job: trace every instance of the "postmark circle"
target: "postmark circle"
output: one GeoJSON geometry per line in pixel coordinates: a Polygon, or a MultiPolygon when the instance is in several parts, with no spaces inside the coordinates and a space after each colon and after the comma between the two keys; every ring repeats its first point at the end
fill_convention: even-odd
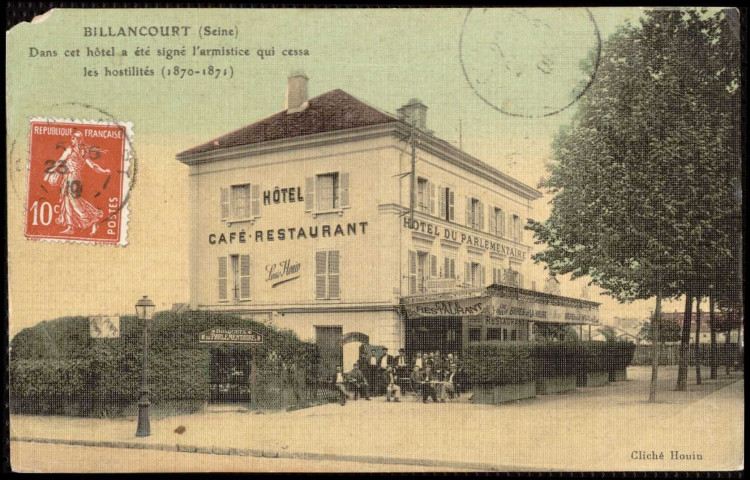
{"type": "Polygon", "coordinates": [[[469,10],[464,20],[459,43],[459,57],[464,76],[475,94],[485,103],[501,113],[517,117],[534,118],[554,115],[573,105],[583,95],[595,79],[601,55],[601,36],[593,16],[588,8],[486,8],[469,10]]]}

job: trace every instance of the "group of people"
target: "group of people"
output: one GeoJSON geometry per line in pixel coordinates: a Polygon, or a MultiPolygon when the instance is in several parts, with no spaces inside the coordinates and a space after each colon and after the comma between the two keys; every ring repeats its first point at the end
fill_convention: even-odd
{"type": "Polygon", "coordinates": [[[389,355],[387,347],[382,349],[382,354],[378,355],[378,350],[374,348],[367,354],[363,355],[349,373],[344,373],[342,367],[338,365],[333,381],[334,387],[339,394],[340,404],[344,405],[348,399],[361,397],[368,401],[373,396],[385,394],[388,402],[392,401],[399,402],[406,388],[420,395],[426,404],[431,397],[434,402],[445,402],[446,398],[454,398],[460,396],[461,376],[462,367],[457,355],[452,354],[442,355],[440,351],[428,352],[418,352],[411,360],[406,354],[405,349],[401,349],[396,357],[389,355]]]}

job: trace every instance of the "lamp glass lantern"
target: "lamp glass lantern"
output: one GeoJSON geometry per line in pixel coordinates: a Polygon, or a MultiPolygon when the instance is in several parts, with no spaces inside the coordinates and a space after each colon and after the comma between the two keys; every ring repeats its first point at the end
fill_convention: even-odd
{"type": "Polygon", "coordinates": [[[155,310],[155,304],[147,296],[143,296],[136,304],[136,311],[137,315],[140,320],[149,320],[153,319],[154,314],[155,310]]]}

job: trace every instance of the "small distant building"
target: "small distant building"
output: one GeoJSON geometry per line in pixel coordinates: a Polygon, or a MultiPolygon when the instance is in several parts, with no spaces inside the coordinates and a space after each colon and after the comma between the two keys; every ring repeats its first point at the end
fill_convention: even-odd
{"type": "MultiPolygon", "coordinates": [[[[726,337],[727,331],[730,331],[730,343],[737,343],[741,337],[744,320],[743,315],[733,314],[728,315],[723,312],[715,312],[715,322],[717,342],[726,342],[726,337]]],[[[702,310],[700,324],[700,343],[710,343],[711,333],[710,313],[702,310]]],[[[676,312],[664,312],[662,316],[662,321],[677,324],[681,330],[684,323],[684,312],[676,312]]],[[[693,312],[692,315],[690,338],[691,342],[695,342],[695,338],[697,330],[697,312],[693,312]]]]}

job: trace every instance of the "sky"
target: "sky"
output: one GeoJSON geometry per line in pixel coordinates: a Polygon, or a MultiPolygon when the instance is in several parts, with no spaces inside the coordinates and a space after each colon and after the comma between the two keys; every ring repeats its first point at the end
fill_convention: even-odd
{"type": "MultiPolygon", "coordinates": [[[[339,88],[377,108],[393,113],[410,98],[420,98],[428,107],[428,128],[472,155],[534,187],[544,175],[554,133],[570,121],[576,107],[575,98],[588,80],[577,67],[597,44],[597,32],[603,41],[627,20],[637,23],[643,9],[633,8],[557,9],[287,10],[130,10],[54,11],[40,23],[19,25],[7,34],[6,65],[8,142],[7,173],[10,297],[10,335],[39,322],[65,315],[130,314],[137,299],[147,293],[161,310],[188,299],[188,170],[174,154],[284,109],[285,78],[294,70],[303,70],[309,78],[310,97],[339,88]],[[28,118],[35,116],[86,119],[114,118],[133,123],[137,171],[130,198],[129,246],[119,247],[26,241],[23,237],[28,153],[28,118]],[[141,38],[86,37],[84,27],[130,26],[135,25],[190,25],[189,37],[141,38]],[[169,79],[161,77],[161,67],[208,67],[232,67],[233,77],[169,79]],[[127,65],[154,68],[155,77],[83,77],[83,69],[119,68],[127,65]],[[240,58],[202,58],[189,55],[194,48],[246,47],[252,55],[240,58]],[[128,49],[129,57],[92,57],[85,54],[94,47],[128,49]],[[237,30],[236,36],[212,37],[198,35],[206,26],[237,30]],[[157,50],[184,48],[188,55],[167,60],[157,50]],[[50,58],[31,57],[31,48],[58,51],[58,56],[50,58]],[[308,56],[283,56],[286,49],[308,50],[308,56]],[[134,57],[134,50],[149,47],[150,56],[134,57]],[[275,54],[261,59],[256,51],[273,49],[275,54]],[[64,53],[77,48],[84,55],[68,58],[64,53]]],[[[602,320],[608,324],[614,316],[648,317],[653,300],[623,306],[591,287],[589,297],[602,303],[602,320]]],[[[587,281],[561,278],[563,294],[579,297],[587,281]]],[[[550,214],[549,197],[533,203],[533,218],[543,220],[550,214]]],[[[537,265],[526,276],[541,286],[546,273],[537,265]]],[[[678,304],[667,304],[667,310],[679,308],[678,304]]]]}

